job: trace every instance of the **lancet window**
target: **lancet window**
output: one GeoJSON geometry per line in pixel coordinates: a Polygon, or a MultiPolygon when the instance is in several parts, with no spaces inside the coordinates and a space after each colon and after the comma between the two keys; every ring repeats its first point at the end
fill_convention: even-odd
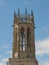
{"type": "Polygon", "coordinates": [[[25,42],[26,44],[25,39],[25,29],[23,28],[21,28],[20,33],[20,51],[25,51],[25,44],[26,46],[25,42]]]}

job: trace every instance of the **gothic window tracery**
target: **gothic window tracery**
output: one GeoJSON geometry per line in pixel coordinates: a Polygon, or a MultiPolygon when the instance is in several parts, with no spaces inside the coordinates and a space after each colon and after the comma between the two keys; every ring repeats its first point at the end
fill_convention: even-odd
{"type": "Polygon", "coordinates": [[[25,51],[25,29],[23,28],[21,28],[20,33],[20,51],[25,51]]]}

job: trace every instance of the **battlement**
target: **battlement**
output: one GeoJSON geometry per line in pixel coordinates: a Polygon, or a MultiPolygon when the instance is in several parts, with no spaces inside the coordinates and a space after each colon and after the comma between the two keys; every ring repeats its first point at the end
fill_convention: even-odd
{"type": "Polygon", "coordinates": [[[31,9],[31,14],[29,14],[27,13],[27,9],[25,9],[25,14],[21,14],[18,8],[18,12],[17,15],[14,11],[14,17],[16,17],[19,21],[20,22],[31,22],[32,21],[33,23],[34,18],[33,11],[31,9]]]}

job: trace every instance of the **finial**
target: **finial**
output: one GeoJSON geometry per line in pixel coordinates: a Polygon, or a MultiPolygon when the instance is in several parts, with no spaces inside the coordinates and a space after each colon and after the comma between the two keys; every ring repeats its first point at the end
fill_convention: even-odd
{"type": "Polygon", "coordinates": [[[20,15],[20,12],[18,7],[18,15],[20,15]]]}
{"type": "Polygon", "coordinates": [[[27,16],[27,8],[25,8],[25,13],[27,16]]]}
{"type": "Polygon", "coordinates": [[[31,9],[31,16],[33,16],[33,11],[31,9]]]}
{"type": "Polygon", "coordinates": [[[16,17],[16,14],[14,10],[14,17],[16,17]]]}

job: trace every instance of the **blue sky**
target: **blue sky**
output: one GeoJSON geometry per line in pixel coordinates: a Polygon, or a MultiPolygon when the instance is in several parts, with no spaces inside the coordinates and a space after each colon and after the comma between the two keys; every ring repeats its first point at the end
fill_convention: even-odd
{"type": "Polygon", "coordinates": [[[16,11],[16,14],[19,7],[21,13],[24,13],[25,12],[25,8],[27,8],[29,15],[32,9],[34,13],[34,20],[36,28],[35,31],[35,37],[36,51],[36,57],[39,63],[39,65],[49,65],[49,0],[0,0],[0,65],[5,65],[6,61],[8,61],[8,58],[11,57],[12,42],[13,35],[12,37],[13,33],[13,28],[12,27],[14,16],[14,11],[16,11]]]}

